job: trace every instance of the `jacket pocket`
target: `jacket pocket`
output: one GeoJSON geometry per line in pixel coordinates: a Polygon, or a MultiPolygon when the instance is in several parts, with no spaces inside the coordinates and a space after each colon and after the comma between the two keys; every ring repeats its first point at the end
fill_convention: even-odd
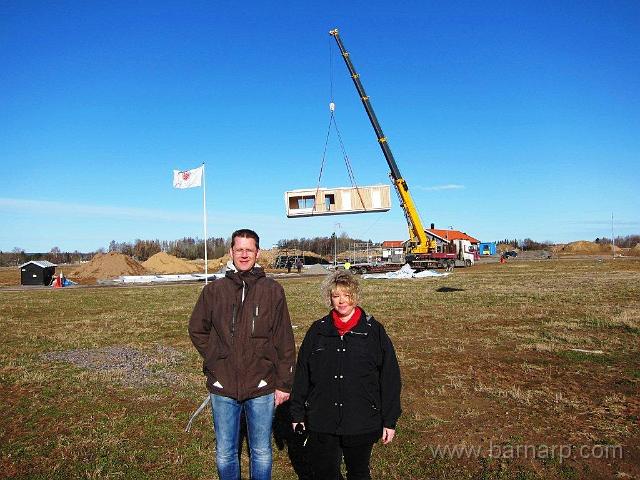
{"type": "Polygon", "coordinates": [[[271,329],[269,322],[269,317],[266,312],[262,311],[260,305],[256,304],[257,305],[253,305],[251,313],[251,338],[269,338],[271,329]]]}
{"type": "Polygon", "coordinates": [[[380,412],[381,406],[381,399],[380,390],[377,385],[368,382],[362,384],[360,389],[361,395],[367,403],[372,411],[375,411],[376,413],[380,412]]]}
{"type": "Polygon", "coordinates": [[[308,361],[310,379],[312,383],[317,384],[322,383],[324,379],[328,378],[329,375],[335,368],[331,366],[331,360],[325,346],[323,345],[314,345],[308,361]]]}
{"type": "Polygon", "coordinates": [[[214,359],[228,358],[229,353],[229,349],[228,345],[229,337],[227,333],[223,331],[224,329],[221,325],[213,324],[213,327],[210,332],[208,341],[207,352],[207,361],[214,359]]]}
{"type": "Polygon", "coordinates": [[[308,413],[318,409],[318,399],[320,390],[317,386],[312,388],[307,397],[305,401],[305,408],[308,413]]]}

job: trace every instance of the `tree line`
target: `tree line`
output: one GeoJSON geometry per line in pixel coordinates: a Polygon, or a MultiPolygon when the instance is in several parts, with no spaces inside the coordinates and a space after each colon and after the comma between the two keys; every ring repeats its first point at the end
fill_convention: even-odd
{"type": "Polygon", "coordinates": [[[282,239],[277,242],[277,247],[282,250],[305,251],[313,252],[321,256],[332,256],[335,248],[338,254],[342,253],[351,249],[354,244],[366,244],[367,242],[371,245],[378,245],[370,240],[364,240],[350,237],[346,232],[341,232],[338,236],[325,236],[323,237],[282,239]]]}
{"type": "MultiPolygon", "coordinates": [[[[550,241],[545,241],[541,242],[535,241],[529,238],[523,239],[509,239],[505,239],[496,241],[497,244],[507,244],[525,250],[545,250],[552,246],[554,243],[550,241]]],[[[640,235],[629,235],[625,236],[619,236],[615,237],[615,246],[622,248],[631,248],[640,243],[640,235]]],[[[610,238],[604,237],[600,237],[593,239],[594,243],[605,245],[611,245],[612,241],[610,238]]]]}
{"type": "MultiPolygon", "coordinates": [[[[191,260],[204,258],[204,240],[196,238],[186,237],[181,239],[170,241],[136,239],[132,242],[117,242],[113,239],[106,248],[100,248],[95,251],[83,253],[78,251],[70,252],[62,252],[60,248],[55,245],[49,252],[29,253],[17,246],[10,252],[0,251],[0,266],[16,266],[32,261],[46,260],[56,264],[67,264],[78,263],[91,260],[95,255],[100,253],[115,252],[130,256],[141,262],[162,251],[174,256],[191,260]]],[[[208,239],[207,246],[207,258],[218,258],[223,256],[229,251],[230,243],[230,238],[213,237],[208,239]]]]}
{"type": "MultiPolygon", "coordinates": [[[[615,246],[623,248],[632,248],[640,243],[640,235],[630,235],[623,237],[619,236],[615,238],[615,246]]],[[[609,245],[612,243],[611,239],[606,237],[596,238],[594,243],[609,245]]]]}
{"type": "Polygon", "coordinates": [[[513,246],[514,248],[518,248],[522,250],[545,250],[549,248],[554,244],[550,241],[539,242],[528,238],[523,239],[504,239],[495,242],[498,244],[504,244],[513,246]]]}
{"type": "MultiPolygon", "coordinates": [[[[143,261],[160,252],[164,252],[177,257],[191,260],[204,258],[204,240],[199,238],[185,237],[181,239],[170,241],[162,240],[144,240],[138,239],[131,243],[127,242],[123,242],[119,243],[113,240],[109,243],[108,252],[116,252],[133,257],[139,261],[143,261]]],[[[218,258],[223,256],[229,251],[230,243],[230,239],[225,239],[221,237],[210,237],[207,242],[207,258],[218,258]]]]}
{"type": "Polygon", "coordinates": [[[83,253],[76,250],[73,252],[63,252],[57,247],[53,247],[50,252],[42,253],[28,253],[19,247],[15,247],[12,251],[8,252],[0,251],[0,266],[14,266],[21,265],[30,261],[46,260],[56,264],[67,263],[78,263],[92,258],[95,252],[83,253]]]}
{"type": "MultiPolygon", "coordinates": [[[[153,255],[162,251],[174,256],[191,260],[204,258],[204,241],[198,238],[186,237],[181,239],[169,241],[165,240],[147,240],[137,239],[132,242],[117,242],[113,239],[109,244],[107,249],[101,248],[93,252],[80,252],[76,250],[72,252],[63,252],[59,247],[55,246],[48,252],[40,253],[27,253],[24,249],[17,247],[8,252],[0,251],[0,266],[15,266],[23,264],[29,261],[46,260],[56,264],[67,264],[90,260],[96,253],[117,252],[130,256],[139,261],[145,261],[153,255]]],[[[356,244],[364,244],[368,243],[373,246],[378,246],[370,240],[365,240],[353,238],[343,231],[336,237],[332,236],[305,238],[282,239],[277,242],[277,248],[284,250],[310,251],[322,256],[332,256],[336,247],[338,254],[348,251],[356,244]]],[[[544,250],[549,248],[553,243],[549,241],[538,242],[529,238],[521,239],[510,239],[506,238],[495,242],[511,245],[522,250],[544,250]]],[[[212,237],[207,240],[207,258],[218,258],[223,256],[229,251],[231,238],[212,237]]],[[[640,243],[640,235],[629,235],[615,237],[615,245],[622,248],[631,248],[640,243]]],[[[599,237],[594,240],[595,243],[608,245],[612,243],[611,238],[599,237]]]]}

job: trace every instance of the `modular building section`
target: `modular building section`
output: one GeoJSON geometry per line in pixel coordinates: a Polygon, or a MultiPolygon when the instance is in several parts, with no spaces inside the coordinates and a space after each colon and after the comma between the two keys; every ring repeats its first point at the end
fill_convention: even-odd
{"type": "Polygon", "coordinates": [[[391,207],[390,185],[376,185],[372,186],[302,189],[294,190],[285,192],[285,206],[288,218],[322,215],[351,214],[356,213],[381,212],[389,211],[391,207]]]}
{"type": "Polygon", "coordinates": [[[21,271],[21,285],[50,285],[55,272],[56,265],[48,261],[31,261],[24,264],[19,267],[21,271]]]}

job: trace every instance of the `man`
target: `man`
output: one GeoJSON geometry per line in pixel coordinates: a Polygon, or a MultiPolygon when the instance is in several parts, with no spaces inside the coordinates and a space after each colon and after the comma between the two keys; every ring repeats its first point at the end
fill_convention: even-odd
{"type": "Polygon", "coordinates": [[[216,458],[218,473],[221,480],[240,480],[238,449],[241,412],[245,412],[249,440],[251,479],[256,480],[270,479],[272,464],[271,433],[273,415],[276,406],[288,400],[292,384],[295,359],[295,347],[291,323],[283,289],[277,282],[265,276],[263,269],[256,265],[259,254],[259,236],[253,231],[246,228],[233,232],[230,253],[232,260],[228,263],[225,277],[216,280],[204,288],[195,306],[189,322],[189,334],[194,345],[204,360],[203,367],[210,395],[217,441],[216,458]]]}

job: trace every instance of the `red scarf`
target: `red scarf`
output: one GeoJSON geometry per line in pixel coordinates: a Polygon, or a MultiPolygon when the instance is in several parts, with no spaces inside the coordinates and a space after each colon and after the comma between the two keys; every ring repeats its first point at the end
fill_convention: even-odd
{"type": "Polygon", "coordinates": [[[362,312],[361,308],[356,306],[354,311],[350,319],[346,323],[340,318],[335,310],[332,310],[331,315],[332,313],[333,322],[338,331],[340,336],[342,336],[348,332],[354,327],[355,327],[360,319],[362,312]]]}

